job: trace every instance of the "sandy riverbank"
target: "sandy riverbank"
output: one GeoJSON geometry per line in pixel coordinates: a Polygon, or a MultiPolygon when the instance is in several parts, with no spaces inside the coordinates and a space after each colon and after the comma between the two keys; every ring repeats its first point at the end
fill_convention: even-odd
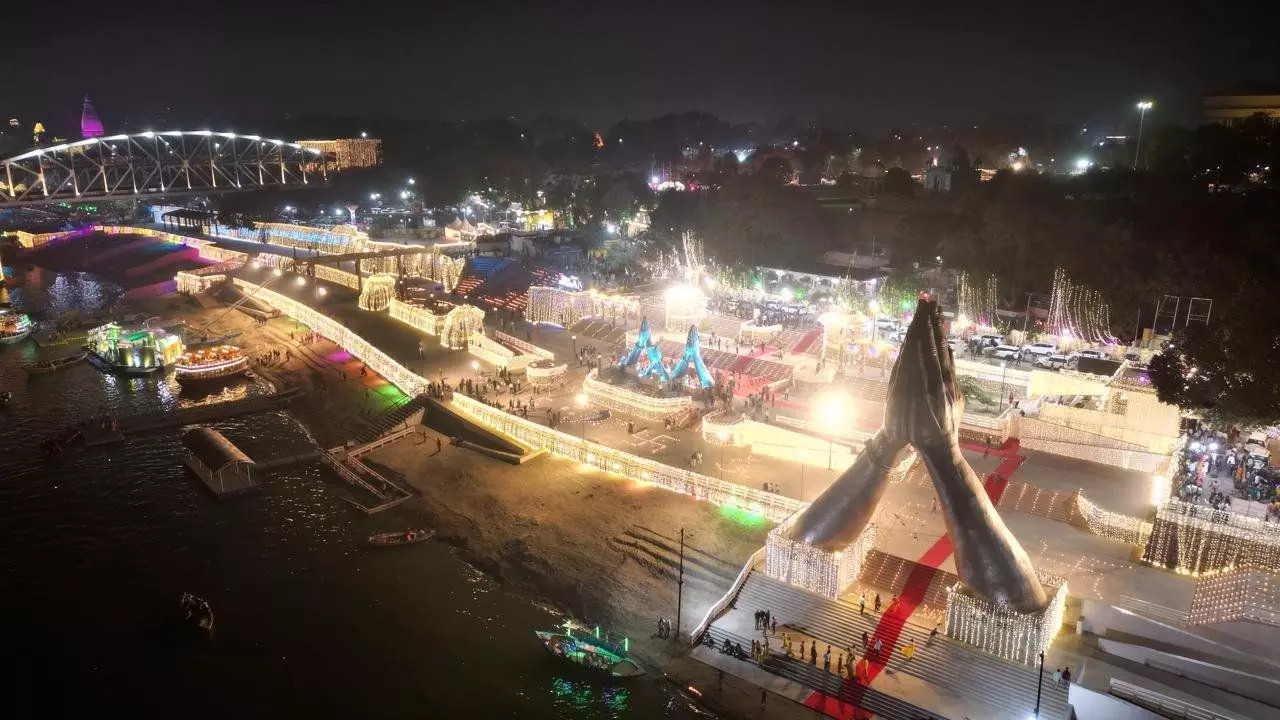
{"type": "MultiPolygon", "coordinates": [[[[429,525],[469,563],[530,600],[628,635],[638,656],[680,682],[701,688],[708,702],[734,718],[762,718],[759,689],[689,658],[687,645],[655,638],[657,616],[672,618],[676,615],[679,532],[686,528],[685,579],[681,628],[685,635],[726,590],[748,556],[763,545],[770,525],[763,519],[733,512],[654,487],[646,487],[545,454],[519,467],[447,444],[437,453],[433,435],[422,445],[409,440],[376,451],[365,459],[422,494],[393,511],[409,525],[429,525]]],[[[352,440],[391,399],[377,376],[359,377],[359,363],[328,341],[302,344],[304,330],[285,317],[261,324],[239,312],[200,308],[196,304],[170,298],[148,302],[157,314],[207,328],[212,335],[241,333],[235,342],[258,359],[275,350],[289,357],[254,363],[260,376],[277,385],[296,385],[309,391],[289,408],[324,448],[352,440]]],[[[813,712],[775,697],[768,707],[768,717],[811,717],[813,712]]]]}

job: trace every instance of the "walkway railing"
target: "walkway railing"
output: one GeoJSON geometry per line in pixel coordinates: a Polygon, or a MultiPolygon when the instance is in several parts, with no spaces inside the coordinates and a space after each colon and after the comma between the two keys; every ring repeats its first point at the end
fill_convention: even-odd
{"type": "Polygon", "coordinates": [[[733,606],[744,584],[757,565],[764,561],[766,553],[766,548],[762,547],[751,555],[723,597],[711,606],[704,615],[702,619],[690,632],[690,643],[695,646],[699,644],[701,637],[716,619],[723,613],[733,606]]]}
{"type": "Polygon", "coordinates": [[[1109,678],[1109,693],[1165,717],[1180,720],[1231,720],[1231,718],[1188,703],[1184,701],[1114,678],[1109,678]]]}
{"type": "Polygon", "coordinates": [[[237,278],[233,281],[237,287],[254,294],[255,298],[294,318],[335,343],[356,357],[408,395],[413,396],[426,392],[429,383],[424,378],[412,372],[364,339],[338,322],[299,302],[255,284],[237,278]]]}
{"type": "Polygon", "coordinates": [[[775,522],[780,522],[805,506],[801,501],[710,477],[642,458],[534,423],[455,392],[453,396],[453,407],[488,428],[507,435],[532,448],[546,450],[564,458],[622,476],[634,481],[659,487],[720,505],[739,508],[760,514],[775,522]]]}

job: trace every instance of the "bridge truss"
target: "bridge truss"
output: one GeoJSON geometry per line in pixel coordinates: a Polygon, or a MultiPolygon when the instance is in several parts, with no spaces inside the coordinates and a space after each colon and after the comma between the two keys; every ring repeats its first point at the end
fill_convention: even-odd
{"type": "Polygon", "coordinates": [[[206,131],[149,132],[114,135],[34,149],[0,161],[0,207],[55,202],[76,202],[169,195],[238,191],[270,187],[299,187],[327,181],[328,154],[299,144],[252,135],[206,131]]]}

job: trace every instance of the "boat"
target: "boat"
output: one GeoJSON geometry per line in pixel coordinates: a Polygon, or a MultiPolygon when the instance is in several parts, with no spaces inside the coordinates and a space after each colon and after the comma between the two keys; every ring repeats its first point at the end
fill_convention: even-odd
{"type": "Polygon", "coordinates": [[[644,675],[644,671],[629,653],[629,639],[623,638],[621,644],[602,634],[599,627],[590,629],[568,619],[564,624],[553,630],[534,632],[552,656],[594,672],[617,678],[629,678],[644,675]]]}
{"type": "Polygon", "coordinates": [[[186,352],[179,357],[175,363],[175,378],[184,385],[216,382],[242,376],[249,372],[248,358],[239,347],[227,345],[217,345],[186,352]]]}
{"type": "Polygon", "coordinates": [[[88,331],[88,361],[104,372],[125,375],[145,375],[162,371],[177,360],[183,352],[183,344],[177,336],[160,329],[149,328],[127,333],[119,324],[110,323],[88,331]]]}
{"type": "Polygon", "coordinates": [[[80,362],[86,359],[89,352],[85,351],[79,353],[62,357],[25,366],[25,370],[29,373],[39,374],[50,373],[80,362]]]}
{"type": "Polygon", "coordinates": [[[211,634],[214,627],[214,614],[208,602],[202,598],[190,593],[183,593],[180,599],[179,608],[184,621],[194,628],[197,628],[211,634]]]}
{"type": "Polygon", "coordinates": [[[0,308],[0,344],[9,344],[18,342],[28,337],[33,332],[33,325],[29,317],[25,314],[15,312],[7,308],[0,308]]]}
{"type": "Polygon", "coordinates": [[[431,539],[435,534],[434,530],[411,530],[378,533],[371,535],[368,539],[368,544],[372,547],[387,547],[414,544],[431,539]]]}

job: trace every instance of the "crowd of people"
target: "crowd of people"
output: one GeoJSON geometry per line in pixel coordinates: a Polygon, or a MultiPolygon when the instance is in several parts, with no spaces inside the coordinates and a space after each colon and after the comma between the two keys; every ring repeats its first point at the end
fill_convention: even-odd
{"type": "Polygon", "coordinates": [[[1269,453],[1264,446],[1265,438],[1242,439],[1242,434],[1235,428],[1222,431],[1202,427],[1190,434],[1184,448],[1178,476],[1177,497],[1184,502],[1207,504],[1216,510],[1224,511],[1231,510],[1233,496],[1268,505],[1264,520],[1280,519],[1280,475],[1269,467],[1269,453]]]}

